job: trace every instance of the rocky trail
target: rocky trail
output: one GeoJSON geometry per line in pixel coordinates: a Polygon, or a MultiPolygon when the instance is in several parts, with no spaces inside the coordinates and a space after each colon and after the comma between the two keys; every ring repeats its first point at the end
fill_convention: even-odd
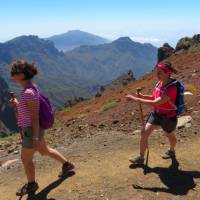
{"type": "MultiPolygon", "coordinates": [[[[150,140],[150,149],[149,164],[148,168],[134,168],[130,165],[129,158],[138,154],[138,143],[139,135],[137,130],[133,132],[127,133],[114,131],[104,132],[98,132],[90,137],[80,138],[76,138],[70,145],[66,143],[62,142],[53,145],[75,164],[76,169],[70,173],[68,178],[62,180],[56,178],[61,166],[54,161],[36,154],[35,160],[37,169],[36,174],[40,187],[37,193],[34,197],[23,197],[23,199],[47,200],[133,200],[142,199],[146,200],[163,199],[169,200],[173,199],[200,199],[200,162],[199,158],[200,154],[199,145],[200,147],[199,116],[199,112],[195,112],[190,120],[181,125],[177,130],[178,141],[177,150],[177,160],[162,160],[161,155],[168,147],[168,143],[161,130],[154,131],[150,140]]],[[[11,200],[18,199],[15,195],[16,188],[26,181],[19,154],[12,152],[6,156],[0,170],[0,188],[2,200],[11,200]],[[7,166],[5,164],[7,159],[7,166]]]]}

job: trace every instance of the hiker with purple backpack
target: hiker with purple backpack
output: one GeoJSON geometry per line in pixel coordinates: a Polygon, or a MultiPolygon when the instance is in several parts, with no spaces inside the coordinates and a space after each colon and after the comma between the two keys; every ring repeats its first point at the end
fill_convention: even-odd
{"type": "Polygon", "coordinates": [[[16,112],[17,120],[21,136],[22,142],[21,158],[27,178],[28,183],[18,189],[16,195],[18,196],[22,196],[26,194],[35,193],[39,186],[35,179],[35,167],[33,161],[34,153],[38,152],[42,155],[51,157],[56,160],[62,164],[62,169],[58,176],[61,178],[67,176],[70,170],[74,169],[74,165],[66,160],[67,159],[56,150],[48,146],[45,140],[44,135],[44,131],[49,128],[53,125],[54,117],[54,113],[48,98],[43,95],[38,89],[36,85],[32,81],[33,77],[34,77],[38,74],[38,70],[35,64],[31,64],[23,60],[19,60],[11,63],[11,76],[13,80],[23,88],[21,94],[19,102],[13,95],[10,101],[12,106],[16,112]]]}

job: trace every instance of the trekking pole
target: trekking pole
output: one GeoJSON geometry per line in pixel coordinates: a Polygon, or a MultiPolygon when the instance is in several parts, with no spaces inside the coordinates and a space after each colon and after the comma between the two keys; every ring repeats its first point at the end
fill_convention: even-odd
{"type": "MultiPolygon", "coordinates": [[[[140,116],[143,129],[144,127],[145,129],[144,125],[145,126],[144,122],[144,118],[143,111],[141,103],[139,103],[140,116]]],[[[149,153],[149,149],[147,145],[147,152],[146,159],[146,163],[145,164],[147,168],[148,165],[149,153]]],[[[143,89],[144,88],[140,87],[136,89],[137,95],[139,95],[139,94],[143,89]]]]}

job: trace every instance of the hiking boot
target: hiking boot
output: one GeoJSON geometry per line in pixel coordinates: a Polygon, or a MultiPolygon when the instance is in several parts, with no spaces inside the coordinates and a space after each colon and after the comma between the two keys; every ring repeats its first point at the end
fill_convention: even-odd
{"type": "Polygon", "coordinates": [[[135,165],[144,165],[144,158],[140,156],[137,156],[139,157],[129,159],[130,162],[135,165]]]}
{"type": "Polygon", "coordinates": [[[34,194],[37,190],[39,187],[37,182],[32,182],[34,183],[28,183],[24,185],[20,188],[17,190],[16,195],[19,196],[23,196],[27,194],[34,194]]]}
{"type": "Polygon", "coordinates": [[[175,151],[171,150],[168,150],[168,151],[163,154],[165,155],[162,155],[162,158],[165,159],[175,158],[176,156],[175,151]]]}
{"type": "Polygon", "coordinates": [[[58,176],[60,178],[65,177],[70,173],[68,172],[74,169],[74,165],[73,164],[69,162],[65,162],[62,167],[62,171],[60,172],[58,176]]]}

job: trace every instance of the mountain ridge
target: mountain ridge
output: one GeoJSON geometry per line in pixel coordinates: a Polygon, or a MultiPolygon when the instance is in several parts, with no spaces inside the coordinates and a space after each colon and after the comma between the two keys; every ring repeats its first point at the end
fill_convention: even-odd
{"type": "Polygon", "coordinates": [[[56,48],[63,51],[69,51],[75,48],[79,47],[83,45],[97,45],[110,42],[110,41],[104,38],[94,34],[89,33],[84,31],[76,30],[72,30],[65,33],[59,34],[47,38],[45,39],[50,40],[54,42],[56,48]]]}
{"type": "MultiPolygon", "coordinates": [[[[150,67],[153,65],[156,58],[156,54],[148,56],[148,51],[143,55],[138,54],[139,49],[133,59],[132,50],[128,50],[129,46],[134,46],[134,42],[132,41],[122,43],[121,46],[123,45],[123,50],[120,50],[120,46],[119,44],[115,46],[115,42],[107,44],[103,44],[95,46],[82,46],[64,54],[64,53],[56,49],[53,42],[42,39],[37,36],[29,35],[31,36],[21,36],[0,44],[0,70],[8,84],[14,91],[19,90],[10,79],[9,74],[9,65],[13,60],[20,59],[24,59],[30,62],[34,62],[38,65],[41,72],[37,78],[35,79],[39,86],[50,98],[57,107],[62,107],[67,99],[71,99],[78,97],[88,98],[96,94],[101,85],[107,84],[122,74],[135,66],[139,65],[143,67],[148,62],[150,67]],[[106,51],[107,47],[110,51],[109,53],[106,51]],[[149,60],[145,63],[144,63],[145,59],[149,60]],[[125,51],[126,47],[128,51],[125,51]]],[[[145,45],[141,44],[142,49],[145,49],[145,45]]],[[[149,51],[151,55],[152,53],[153,46],[149,51]]],[[[142,73],[145,73],[148,69],[144,69],[142,73]]],[[[134,70],[134,74],[138,75],[137,71],[134,70]]],[[[139,70],[141,67],[135,68],[139,70]]]]}

